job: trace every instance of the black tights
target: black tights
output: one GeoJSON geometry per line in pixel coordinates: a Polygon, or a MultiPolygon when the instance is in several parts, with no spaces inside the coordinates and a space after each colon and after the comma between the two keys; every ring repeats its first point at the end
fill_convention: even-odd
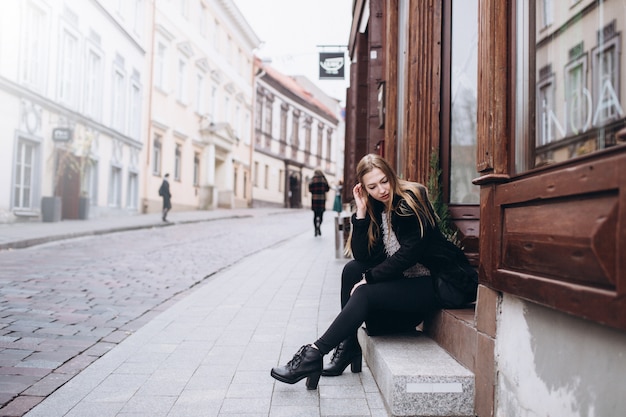
{"type": "Polygon", "coordinates": [[[374,284],[360,285],[350,297],[350,292],[355,284],[361,280],[361,274],[366,270],[366,266],[352,259],[344,268],[342,274],[341,299],[342,310],[327,330],[315,343],[322,354],[327,354],[345,339],[356,337],[356,333],[360,325],[365,321],[369,336],[393,333],[411,330],[421,323],[428,313],[440,307],[435,297],[431,277],[405,278],[374,284]]]}

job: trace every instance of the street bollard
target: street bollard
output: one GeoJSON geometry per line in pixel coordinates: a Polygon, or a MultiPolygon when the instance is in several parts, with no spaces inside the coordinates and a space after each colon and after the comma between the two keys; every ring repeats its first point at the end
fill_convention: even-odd
{"type": "Polygon", "coordinates": [[[349,236],[350,229],[351,225],[350,218],[351,220],[351,213],[345,210],[335,216],[335,255],[336,259],[340,259],[348,257],[344,253],[345,244],[349,236]]]}

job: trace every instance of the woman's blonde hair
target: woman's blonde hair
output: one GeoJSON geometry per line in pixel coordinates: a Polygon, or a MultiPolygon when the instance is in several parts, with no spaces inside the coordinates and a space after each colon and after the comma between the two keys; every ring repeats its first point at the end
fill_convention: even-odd
{"type": "MultiPolygon", "coordinates": [[[[394,211],[399,215],[403,216],[416,215],[418,221],[420,226],[420,232],[423,237],[426,226],[436,226],[436,215],[428,199],[428,192],[425,186],[419,183],[408,181],[398,178],[394,170],[386,160],[377,154],[368,154],[363,157],[358,164],[356,170],[356,177],[358,182],[363,184],[363,177],[372,171],[376,168],[380,169],[389,181],[391,196],[386,204],[386,212],[394,211]],[[398,202],[405,201],[408,207],[398,202]],[[424,225],[424,220],[428,223],[424,225]]],[[[374,200],[369,194],[366,203],[366,208],[371,220],[368,231],[368,247],[371,249],[380,233],[381,227],[374,213],[373,206],[374,200]]],[[[351,255],[350,236],[346,245],[346,254],[351,255]]],[[[392,217],[388,215],[388,220],[392,217]]],[[[364,186],[363,190],[366,191],[364,186]]]]}

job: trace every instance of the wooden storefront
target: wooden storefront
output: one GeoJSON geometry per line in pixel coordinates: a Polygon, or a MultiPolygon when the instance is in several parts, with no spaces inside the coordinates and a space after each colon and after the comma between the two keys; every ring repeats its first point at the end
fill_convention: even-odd
{"type": "MultiPolygon", "coordinates": [[[[455,45],[460,15],[455,15],[454,0],[355,0],[349,47],[351,58],[351,85],[348,91],[344,175],[347,184],[354,182],[355,165],[365,153],[382,153],[404,178],[426,183],[429,177],[433,152],[437,155],[441,172],[441,191],[469,257],[479,269],[481,287],[494,294],[506,294],[621,332],[626,331],[626,173],[626,78],[626,55],[621,51],[626,23],[624,0],[553,2],[540,1],[480,0],[462,2],[467,7],[475,7],[475,23],[476,43],[466,39],[468,51],[475,47],[476,65],[473,144],[459,149],[457,112],[459,87],[456,62],[463,51],[455,45]],[[471,183],[476,191],[475,201],[470,192],[464,200],[451,198],[457,185],[454,164],[459,164],[458,156],[469,155],[473,168],[471,183]]],[[[476,368],[477,380],[488,381],[476,390],[477,415],[493,415],[495,375],[483,375],[476,368]]],[[[487,336],[484,344],[493,350],[494,342],[487,336]]],[[[350,197],[345,186],[344,201],[350,197]]]]}

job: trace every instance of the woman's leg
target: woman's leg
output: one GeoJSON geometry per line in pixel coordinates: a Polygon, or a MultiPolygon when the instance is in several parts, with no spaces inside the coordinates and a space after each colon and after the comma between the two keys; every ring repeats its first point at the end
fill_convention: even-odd
{"type": "Polygon", "coordinates": [[[342,281],[341,286],[341,291],[340,296],[341,306],[342,310],[350,298],[350,293],[354,285],[359,282],[362,278],[362,273],[367,270],[367,266],[364,264],[355,260],[351,260],[344,266],[341,277],[342,281]]]}
{"type": "Polygon", "coordinates": [[[438,307],[433,288],[431,278],[422,277],[420,278],[405,278],[383,283],[363,285],[357,288],[326,332],[314,343],[323,354],[327,354],[341,342],[355,333],[360,325],[375,311],[395,312],[407,320],[421,322],[426,314],[438,307]]]}

